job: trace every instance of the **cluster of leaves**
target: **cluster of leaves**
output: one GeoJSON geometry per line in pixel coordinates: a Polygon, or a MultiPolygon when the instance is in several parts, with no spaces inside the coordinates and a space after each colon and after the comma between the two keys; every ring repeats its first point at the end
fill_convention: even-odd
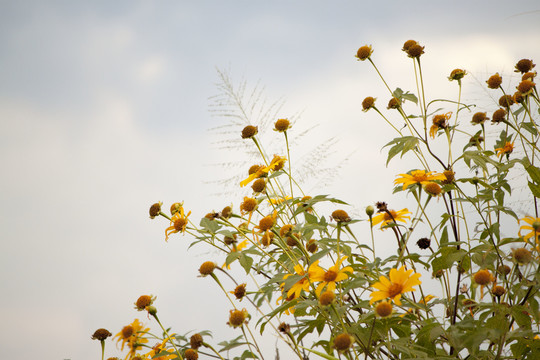
{"type": "MultiPolygon", "coordinates": [[[[537,165],[539,133],[536,122],[540,102],[534,80],[533,61],[524,59],[517,63],[515,70],[523,74],[514,96],[505,95],[499,73],[487,80],[489,91],[501,91],[500,107],[493,113],[491,121],[498,134],[493,142],[486,135],[487,113],[477,112],[470,117],[472,106],[461,103],[461,87],[466,71],[455,68],[448,79],[457,83],[458,100],[425,100],[421,63],[424,47],[410,39],[402,47],[413,63],[418,95],[399,89],[391,91],[385,79],[380,76],[389,93],[388,111],[381,111],[372,96],[362,102],[364,111],[376,111],[398,135],[388,143],[388,164],[396,155],[412,157],[418,161],[418,167],[398,176],[394,193],[405,193],[412,209],[392,210],[384,201],[367,207],[364,224],[369,224],[368,236],[357,236],[362,219],[352,219],[344,209],[347,203],[325,195],[307,196],[292,176],[288,135],[294,130],[287,119],[276,120],[274,129],[283,139],[283,153],[272,157],[263,150],[256,126],[246,125],[241,135],[260,155],[260,163],[251,166],[239,186],[251,187],[252,193],[241,201],[238,210],[228,206],[219,212],[211,212],[194,224],[182,203],[172,204],[170,214],[163,212],[161,202],[150,208],[151,217],[166,217],[171,223],[166,230],[167,238],[181,232],[193,238],[191,245],[211,247],[224,255],[220,262],[206,261],[199,269],[202,277],[212,278],[232,304],[228,323],[239,334],[215,347],[206,342],[210,333],[202,332],[190,337],[173,334],[162,326],[162,342],[145,353],[149,331],[138,325],[117,334],[118,342],[129,347],[128,359],[221,358],[245,359],[265,357],[252,328],[257,328],[260,334],[274,332],[297,358],[396,359],[495,359],[512,358],[535,359],[540,355],[539,325],[540,252],[540,221],[536,200],[540,193],[540,169],[537,165]],[[508,204],[512,194],[511,170],[527,176],[528,187],[526,203],[533,215],[520,218],[508,204]],[[375,237],[383,234],[395,237],[395,253],[376,256],[375,237]],[[246,280],[235,278],[228,269],[239,264],[246,274],[246,280]],[[411,114],[404,105],[405,101],[415,105],[411,114]],[[418,233],[430,234],[414,243],[418,233]],[[371,244],[358,240],[370,237],[371,244]],[[434,105],[452,107],[432,109],[434,105]],[[515,223],[522,222],[518,233],[515,223]]],[[[135,303],[138,310],[147,311],[161,325],[151,296],[135,303]]],[[[357,60],[369,62],[378,73],[370,45],[358,49],[357,60]]]]}

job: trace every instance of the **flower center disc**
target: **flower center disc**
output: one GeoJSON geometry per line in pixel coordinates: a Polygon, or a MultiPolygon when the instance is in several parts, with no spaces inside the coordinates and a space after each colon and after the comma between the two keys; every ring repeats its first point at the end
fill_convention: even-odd
{"type": "Polygon", "coordinates": [[[186,221],[184,218],[179,218],[181,219],[177,219],[174,223],[174,226],[175,230],[179,231],[183,231],[184,228],[187,222],[186,221]]]}
{"type": "Polygon", "coordinates": [[[393,283],[389,286],[388,291],[388,296],[392,298],[401,293],[403,287],[401,284],[397,283],[393,283]]]}
{"type": "Polygon", "coordinates": [[[336,272],[332,270],[328,270],[325,274],[324,277],[324,281],[329,282],[333,281],[337,278],[337,274],[336,272]]]}

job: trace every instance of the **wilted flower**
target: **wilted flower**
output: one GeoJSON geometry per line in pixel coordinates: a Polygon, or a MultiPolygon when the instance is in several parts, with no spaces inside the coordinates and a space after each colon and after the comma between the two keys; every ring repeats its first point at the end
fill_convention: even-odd
{"type": "Polygon", "coordinates": [[[370,45],[367,45],[360,47],[357,52],[356,57],[358,60],[363,61],[369,58],[373,52],[372,46],[370,45]]]}
{"type": "Polygon", "coordinates": [[[376,99],[370,96],[368,97],[366,97],[362,102],[363,111],[367,111],[375,106],[374,105],[376,99]]]}
{"type": "Polygon", "coordinates": [[[466,75],[466,71],[461,69],[454,69],[448,78],[450,81],[455,80],[460,80],[466,75]]]}
{"type": "Polygon", "coordinates": [[[486,82],[489,88],[494,89],[498,89],[499,87],[502,83],[502,77],[498,74],[500,73],[495,73],[497,74],[492,75],[486,82]]]}
{"type": "Polygon", "coordinates": [[[351,346],[353,343],[354,339],[350,335],[346,333],[343,333],[337,336],[336,336],[333,342],[333,345],[335,349],[339,352],[344,352],[348,350],[351,346]]]}
{"type": "Polygon", "coordinates": [[[432,124],[433,124],[430,128],[430,136],[434,139],[436,134],[439,129],[446,129],[448,126],[448,121],[451,117],[452,113],[448,112],[449,113],[435,115],[432,120],[432,124]]]}
{"type": "Polygon", "coordinates": [[[486,269],[484,269],[477,271],[473,276],[473,280],[479,285],[485,286],[486,285],[494,281],[494,279],[490,271],[486,269]]]}
{"type": "Polygon", "coordinates": [[[152,219],[159,215],[161,212],[162,201],[161,202],[155,203],[150,207],[149,212],[150,218],[152,219]]]}
{"type": "Polygon", "coordinates": [[[500,148],[496,148],[495,151],[496,151],[498,156],[501,157],[506,154],[507,155],[508,155],[513,152],[514,147],[514,143],[513,142],[509,142],[507,141],[504,146],[500,148]]]}
{"type": "Polygon", "coordinates": [[[102,328],[98,329],[93,333],[93,334],[91,338],[94,340],[104,341],[104,340],[113,335],[106,329],[102,328]]]}
{"type": "Polygon", "coordinates": [[[288,119],[278,119],[275,123],[275,131],[283,132],[287,131],[290,127],[290,123],[288,119]]]}
{"type": "Polygon", "coordinates": [[[507,112],[504,108],[500,108],[493,113],[491,121],[494,124],[499,123],[505,120],[506,118],[507,112]]]}
{"type": "Polygon", "coordinates": [[[508,95],[504,95],[499,98],[499,105],[506,108],[510,108],[510,106],[514,104],[514,101],[512,96],[508,95]]]}
{"type": "Polygon", "coordinates": [[[393,307],[391,303],[386,301],[382,301],[376,305],[375,310],[376,314],[381,317],[387,317],[391,315],[393,310],[393,307]]]}
{"type": "Polygon", "coordinates": [[[243,139],[250,138],[254,137],[258,132],[258,127],[250,125],[249,125],[245,127],[244,128],[241,135],[243,139]]]}
{"type": "Polygon", "coordinates": [[[249,316],[249,314],[246,309],[239,310],[237,309],[233,309],[235,310],[230,310],[230,314],[229,318],[228,325],[233,327],[234,328],[240,327],[246,323],[249,316]]]}
{"type": "Polygon", "coordinates": [[[472,124],[477,125],[481,124],[490,119],[486,116],[486,112],[478,112],[474,114],[471,121],[472,124]]]}
{"type": "Polygon", "coordinates": [[[515,72],[527,73],[528,72],[533,68],[535,67],[535,65],[532,60],[526,59],[522,59],[518,61],[518,62],[515,66],[515,72]]]}
{"type": "Polygon", "coordinates": [[[337,210],[333,211],[331,216],[338,224],[340,223],[344,223],[349,222],[352,220],[351,219],[346,211],[338,209],[340,210],[337,210]]]}
{"type": "Polygon", "coordinates": [[[536,84],[532,81],[527,79],[520,82],[521,83],[517,86],[517,90],[524,96],[528,95],[532,93],[536,84]]]}

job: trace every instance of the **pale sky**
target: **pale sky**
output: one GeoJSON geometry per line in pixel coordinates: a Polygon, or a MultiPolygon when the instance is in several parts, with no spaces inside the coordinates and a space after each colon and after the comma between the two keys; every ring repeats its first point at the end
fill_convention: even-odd
{"type": "MultiPolygon", "coordinates": [[[[396,173],[410,170],[396,162],[391,170],[384,167],[385,153],[379,149],[391,139],[375,114],[361,112],[361,100],[370,94],[386,102],[387,95],[369,64],[355,61],[356,48],[370,43],[375,50],[373,58],[392,85],[414,92],[411,61],[400,50],[404,40],[415,39],[426,47],[422,62],[434,98],[455,95],[455,85],[445,79],[453,68],[465,68],[470,74],[463,83],[472,102],[485,95],[484,80],[496,71],[511,79],[514,65],[521,57],[540,62],[540,7],[537,1],[521,1],[519,7],[507,1],[412,1],[408,2],[310,1],[0,1],[0,159],[2,164],[0,225],[1,251],[0,345],[3,359],[91,360],[100,358],[99,344],[89,339],[94,330],[103,326],[115,334],[137,316],[156,330],[158,326],[133,309],[133,303],[141,294],[155,294],[161,319],[178,333],[215,328],[216,333],[227,331],[228,306],[213,284],[196,276],[199,265],[206,260],[223,261],[203,248],[187,249],[190,238],[175,236],[166,244],[163,237],[167,221],[148,219],[148,206],[160,200],[167,205],[183,200],[195,219],[231,203],[237,208],[247,190],[225,197],[214,181],[239,174],[212,165],[230,161],[232,155],[212,144],[218,139],[209,129],[224,123],[209,112],[210,98],[218,93],[216,68],[227,69],[234,82],[261,83],[269,100],[286,99],[280,117],[298,117],[297,129],[315,126],[314,135],[298,142],[298,154],[333,135],[337,140],[335,159],[350,156],[334,180],[313,191],[340,197],[352,204],[351,213],[361,216],[363,207],[383,198],[403,203],[407,200],[391,198],[392,181],[396,173]]],[[[108,356],[118,355],[113,342],[108,342],[108,356]]]]}

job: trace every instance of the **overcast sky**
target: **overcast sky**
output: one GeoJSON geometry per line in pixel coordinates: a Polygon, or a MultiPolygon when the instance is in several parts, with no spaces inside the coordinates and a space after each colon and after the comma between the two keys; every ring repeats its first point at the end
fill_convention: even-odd
{"type": "MultiPolygon", "coordinates": [[[[482,83],[495,71],[511,78],[514,64],[523,57],[540,62],[540,7],[536,0],[521,1],[518,6],[508,1],[411,1],[407,2],[305,1],[0,1],[0,162],[2,166],[0,224],[0,292],[0,344],[3,359],[97,359],[100,355],[99,344],[89,339],[95,328],[106,327],[114,334],[136,317],[151,323],[133,309],[133,303],[140,294],[156,294],[162,320],[178,332],[226,327],[227,308],[210,306],[220,297],[216,287],[195,275],[201,262],[218,258],[202,249],[187,250],[188,237],[175,236],[166,244],[164,238],[165,221],[148,219],[148,206],[161,199],[166,205],[183,200],[195,219],[231,203],[237,208],[245,190],[227,198],[213,181],[236,175],[215,165],[230,160],[230,154],[213,144],[217,138],[209,129],[224,123],[209,112],[219,79],[216,68],[225,69],[235,84],[245,79],[249,86],[261,83],[269,100],[286,99],[280,117],[296,117],[298,129],[316,126],[312,135],[297,144],[299,152],[335,136],[336,165],[343,156],[349,159],[333,180],[324,182],[316,192],[335,195],[351,203],[351,212],[361,216],[363,207],[382,198],[390,199],[393,176],[410,169],[398,166],[386,170],[381,146],[390,140],[387,127],[377,127],[378,117],[361,111],[361,100],[369,94],[387,102],[383,87],[368,64],[355,61],[357,47],[371,43],[375,51],[373,57],[391,84],[414,92],[411,61],[400,51],[403,41],[414,38],[426,47],[422,62],[432,97],[455,96],[455,85],[445,79],[454,67],[466,68],[471,75],[463,82],[472,101],[486,95],[482,83]]],[[[108,356],[119,354],[110,342],[108,356]]]]}

